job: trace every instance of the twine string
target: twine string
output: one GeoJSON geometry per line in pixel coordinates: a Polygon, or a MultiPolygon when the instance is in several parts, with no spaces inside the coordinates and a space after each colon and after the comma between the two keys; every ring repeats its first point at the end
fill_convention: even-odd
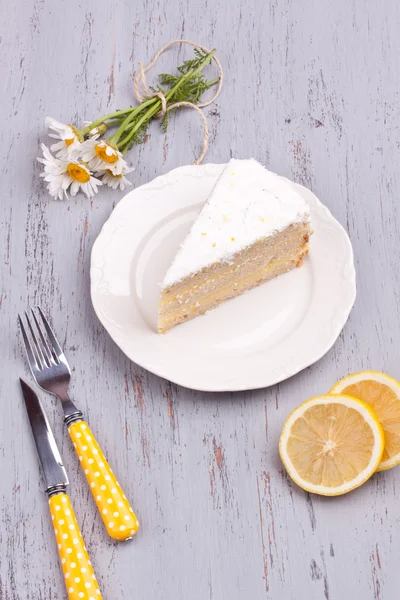
{"type": "Polygon", "coordinates": [[[162,53],[174,44],[187,44],[199,48],[208,53],[211,51],[199,44],[186,40],[173,40],[160,48],[148,65],[145,68],[141,62],[138,63],[138,71],[134,77],[133,86],[135,97],[140,104],[147,98],[158,97],[161,102],[161,109],[156,116],[161,118],[166,115],[169,111],[182,107],[186,107],[196,110],[202,119],[204,133],[203,138],[203,146],[200,154],[194,163],[196,165],[200,164],[207,153],[209,141],[209,132],[207,120],[201,108],[204,108],[214,102],[221,92],[223,84],[223,71],[222,66],[215,54],[211,59],[216,63],[219,73],[219,80],[217,88],[213,96],[207,101],[197,104],[185,101],[177,102],[167,107],[167,100],[162,92],[151,93],[147,84],[146,74],[157,62],[162,53]]]}

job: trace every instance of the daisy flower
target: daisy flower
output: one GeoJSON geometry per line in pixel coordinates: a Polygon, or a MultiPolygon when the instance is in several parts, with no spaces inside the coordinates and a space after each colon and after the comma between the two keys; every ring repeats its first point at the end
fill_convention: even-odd
{"type": "Polygon", "coordinates": [[[110,170],[113,175],[119,175],[126,171],[128,166],[121,153],[117,148],[108,142],[103,140],[98,140],[96,136],[82,143],[78,151],[74,151],[73,156],[80,155],[81,159],[86,163],[88,163],[90,169],[95,172],[110,170]]]}
{"type": "Polygon", "coordinates": [[[71,196],[75,196],[79,190],[83,191],[85,195],[89,198],[93,197],[97,191],[97,186],[102,185],[100,180],[92,176],[87,166],[80,161],[66,160],[54,157],[46,146],[42,143],[43,158],[38,158],[38,161],[44,164],[44,172],[41,173],[41,177],[48,183],[47,188],[51,196],[61,200],[65,197],[68,197],[68,189],[70,192],[71,196]]]}
{"type": "Polygon", "coordinates": [[[77,150],[80,145],[79,131],[71,125],[61,123],[50,117],[46,117],[45,122],[46,126],[54,133],[49,133],[49,137],[60,141],[51,145],[51,150],[56,152],[56,158],[66,159],[72,151],[77,150]]]}
{"type": "Polygon", "coordinates": [[[96,173],[96,176],[102,176],[102,182],[109,187],[115,190],[119,188],[122,191],[124,191],[126,186],[127,187],[133,184],[124,176],[135,169],[132,168],[124,170],[121,174],[114,175],[110,169],[108,169],[104,172],[96,173]]]}

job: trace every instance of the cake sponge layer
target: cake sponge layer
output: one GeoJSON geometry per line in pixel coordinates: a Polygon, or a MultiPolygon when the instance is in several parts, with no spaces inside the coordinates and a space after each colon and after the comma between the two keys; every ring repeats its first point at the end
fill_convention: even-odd
{"type": "Polygon", "coordinates": [[[282,231],[259,240],[245,249],[238,252],[232,256],[228,262],[217,262],[163,289],[161,295],[159,303],[159,310],[158,331],[162,333],[179,324],[202,314],[226,300],[232,298],[300,265],[303,257],[308,251],[308,243],[311,232],[310,222],[301,222],[288,226],[282,231]]]}

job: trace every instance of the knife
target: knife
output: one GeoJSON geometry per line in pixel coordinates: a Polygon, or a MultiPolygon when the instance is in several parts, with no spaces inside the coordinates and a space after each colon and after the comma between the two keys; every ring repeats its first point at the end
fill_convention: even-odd
{"type": "Polygon", "coordinates": [[[69,483],[65,468],[44,410],[36,393],[26,382],[20,379],[22,391],[39,457],[41,462],[47,486],[46,491],[49,501],[49,505],[68,596],[70,600],[101,600],[102,596],[72,506],[70,499],[66,492],[66,488],[69,483]]]}

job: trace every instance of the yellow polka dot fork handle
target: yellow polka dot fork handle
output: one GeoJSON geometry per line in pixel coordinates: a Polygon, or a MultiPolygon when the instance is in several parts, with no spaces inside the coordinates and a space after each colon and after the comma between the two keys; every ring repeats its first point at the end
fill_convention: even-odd
{"type": "Polygon", "coordinates": [[[69,433],[83,470],[98,508],[108,533],[112,538],[118,541],[126,541],[130,539],[137,533],[139,526],[138,520],[117,480],[87,423],[81,419],[69,424],[69,433]]]}
{"type": "MultiPolygon", "coordinates": [[[[87,480],[109,535],[114,539],[120,541],[127,541],[135,535],[139,527],[138,521],[88,425],[83,419],[82,413],[69,398],[68,389],[71,377],[71,371],[61,346],[42,310],[38,306],[37,311],[32,311],[32,323],[27,313],[24,317],[28,327],[27,330],[20,316],[19,322],[31,371],[37,383],[42,389],[55,395],[59,398],[63,406],[64,418],[87,480]],[[39,336],[35,336],[35,327],[39,336]],[[31,333],[28,338],[27,331],[31,333]]],[[[38,398],[30,387],[21,380],[22,389],[29,413],[29,407],[33,407],[31,415],[37,431],[35,439],[39,439],[39,447],[43,436],[49,438],[49,426],[38,398]],[[36,424],[39,414],[41,423],[36,424]]],[[[46,464],[53,445],[47,439],[42,463],[46,464]]],[[[54,483],[54,469],[58,477],[66,477],[66,473],[55,468],[49,472],[50,484],[54,483]]],[[[53,467],[58,461],[50,455],[50,463],[53,467]]]]}
{"type": "Polygon", "coordinates": [[[88,553],[85,546],[69,497],[65,492],[54,493],[50,492],[49,503],[56,539],[69,600],[98,600],[102,598],[88,553]]]}

